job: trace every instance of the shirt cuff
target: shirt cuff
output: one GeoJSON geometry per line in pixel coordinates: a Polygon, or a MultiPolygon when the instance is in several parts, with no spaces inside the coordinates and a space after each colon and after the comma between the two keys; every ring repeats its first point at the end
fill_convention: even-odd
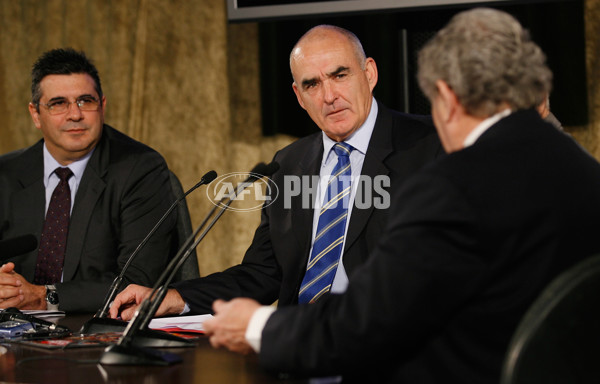
{"type": "Polygon", "coordinates": [[[260,353],[261,342],[262,336],[262,332],[271,314],[277,309],[273,306],[262,306],[254,312],[249,322],[245,335],[246,340],[256,353],[260,353]]]}
{"type": "Polygon", "coordinates": [[[191,311],[191,310],[187,302],[184,303],[184,308],[180,314],[178,315],[183,315],[191,311]]]}

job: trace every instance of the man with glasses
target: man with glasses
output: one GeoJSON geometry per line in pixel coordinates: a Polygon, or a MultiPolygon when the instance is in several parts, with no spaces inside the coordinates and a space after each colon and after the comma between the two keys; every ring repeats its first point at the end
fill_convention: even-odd
{"type": "MultiPolygon", "coordinates": [[[[173,201],[168,168],[162,156],[152,149],[126,136],[104,123],[106,99],[102,92],[98,71],[83,53],[70,49],[56,49],[44,53],[35,63],[32,70],[32,98],[28,108],[34,123],[44,138],[30,147],[0,156],[0,240],[32,234],[38,239],[38,249],[21,255],[0,255],[3,259],[11,257],[0,269],[0,308],[15,307],[22,309],[58,309],[66,311],[95,311],[100,307],[111,283],[136,247],[173,201]]],[[[154,282],[166,265],[171,248],[171,233],[177,218],[172,215],[159,229],[132,263],[125,276],[127,281],[148,285],[154,282]]]]}

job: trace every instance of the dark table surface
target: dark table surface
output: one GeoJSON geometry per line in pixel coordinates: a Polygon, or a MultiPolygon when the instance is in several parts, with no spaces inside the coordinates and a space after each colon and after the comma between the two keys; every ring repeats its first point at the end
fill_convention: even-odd
{"type": "MultiPolygon", "coordinates": [[[[167,366],[121,365],[102,365],[98,363],[105,347],[94,347],[63,349],[44,349],[13,343],[0,342],[0,382],[33,383],[81,383],[85,384],[106,383],[170,383],[245,383],[249,384],[258,383],[262,384],[275,383],[304,383],[305,381],[278,378],[263,371],[259,365],[255,354],[244,356],[221,349],[215,349],[211,347],[206,337],[202,336],[189,348],[178,348],[160,349],[180,355],[182,362],[167,366]]],[[[58,323],[68,327],[76,333],[84,322],[90,318],[92,314],[77,314],[58,319],[58,323]]]]}

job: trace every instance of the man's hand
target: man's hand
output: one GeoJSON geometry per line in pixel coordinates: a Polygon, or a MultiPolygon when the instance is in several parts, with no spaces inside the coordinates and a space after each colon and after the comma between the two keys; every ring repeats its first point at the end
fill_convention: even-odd
{"type": "Polygon", "coordinates": [[[206,334],[209,338],[211,345],[216,348],[221,347],[225,347],[231,351],[246,354],[253,351],[252,347],[246,341],[245,336],[249,321],[256,310],[260,308],[260,304],[252,299],[242,298],[238,298],[227,302],[221,300],[217,300],[213,303],[214,317],[203,322],[203,327],[206,334]]]}
{"type": "Polygon", "coordinates": [[[20,309],[45,310],[47,306],[45,299],[46,290],[44,286],[31,284],[22,276],[14,271],[14,263],[10,262],[0,266],[0,307],[4,308],[15,307],[20,309]]]}
{"type": "MultiPolygon", "coordinates": [[[[111,318],[118,318],[119,316],[124,320],[128,321],[133,317],[137,308],[151,293],[152,289],[147,287],[132,284],[117,295],[110,307],[109,313],[111,318]]],[[[185,303],[179,294],[175,289],[169,289],[162,302],[154,316],[176,315],[180,314],[184,309],[185,303]]]]}

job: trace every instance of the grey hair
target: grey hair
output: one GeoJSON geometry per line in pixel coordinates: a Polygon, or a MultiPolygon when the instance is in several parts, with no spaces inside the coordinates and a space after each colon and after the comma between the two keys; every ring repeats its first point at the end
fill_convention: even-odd
{"type": "Polygon", "coordinates": [[[321,37],[325,35],[325,33],[333,31],[342,35],[352,44],[356,57],[363,71],[366,67],[366,55],[359,39],[354,33],[346,29],[334,25],[322,24],[323,25],[318,25],[308,30],[297,42],[292,49],[289,57],[290,69],[293,61],[295,50],[308,38],[321,37]]]}
{"type": "Polygon", "coordinates": [[[512,110],[528,109],[538,106],[551,91],[552,73],[546,64],[545,55],[533,41],[515,18],[505,12],[486,8],[477,8],[456,14],[448,24],[429,41],[419,53],[418,62],[418,83],[423,92],[431,101],[437,95],[436,81],[443,80],[453,91],[466,112],[474,116],[487,117],[497,112],[502,104],[508,104],[512,110]]]}

